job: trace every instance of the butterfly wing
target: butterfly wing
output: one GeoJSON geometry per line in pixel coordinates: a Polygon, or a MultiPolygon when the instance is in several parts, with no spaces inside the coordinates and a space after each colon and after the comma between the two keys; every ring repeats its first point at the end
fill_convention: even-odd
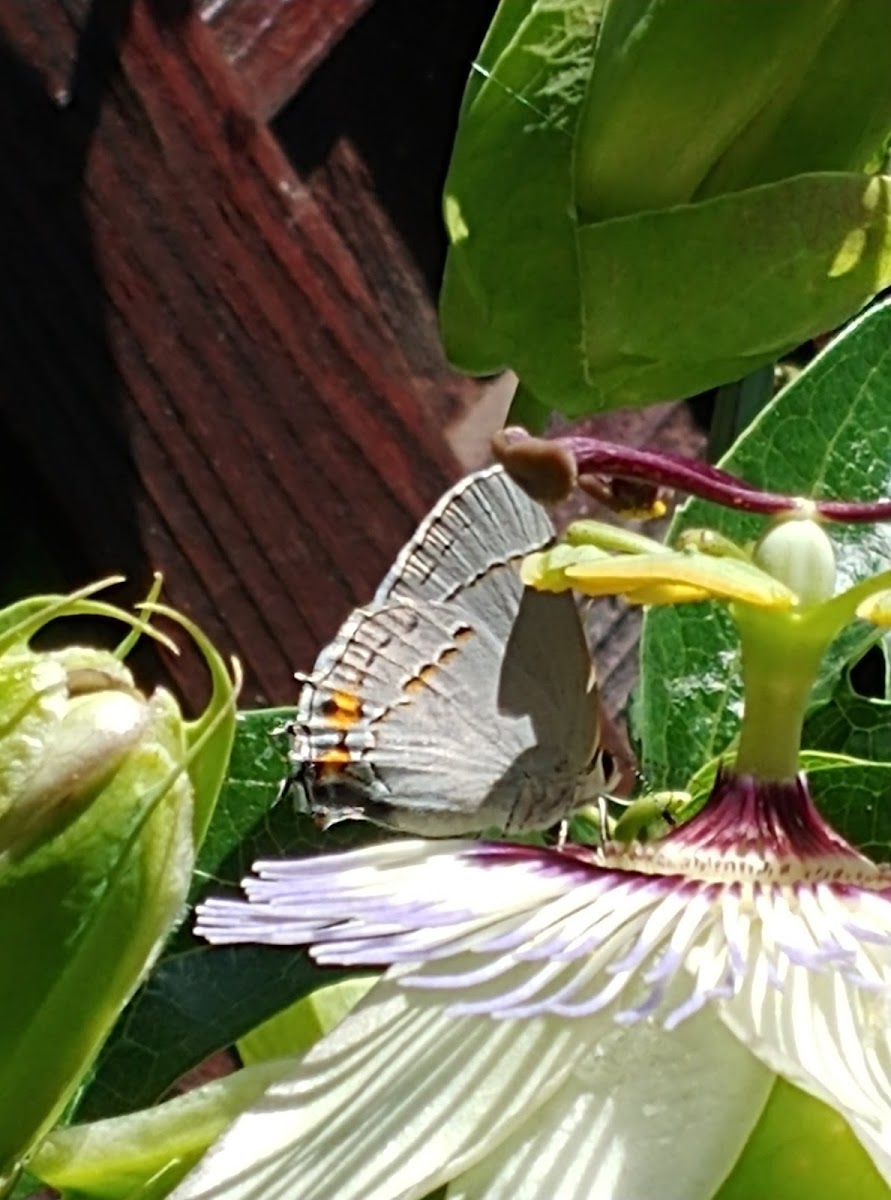
{"type": "Polygon", "coordinates": [[[341,646],[315,676],[299,718],[295,755],[304,765],[312,812],[328,821],[361,816],[393,828],[433,836],[456,835],[495,826],[514,832],[551,825],[603,787],[596,754],[598,712],[596,698],[588,690],[588,654],[573,606],[569,609],[575,624],[563,628],[547,601],[560,598],[526,592],[507,631],[493,630],[455,604],[396,602],[354,614],[341,646]]]}
{"type": "Polygon", "coordinates": [[[549,544],[554,538],[554,528],[545,510],[522,490],[498,465],[468,475],[442,497],[398,556],[374,596],[375,605],[395,600],[450,602],[459,600],[467,611],[483,619],[497,622],[497,612],[515,609],[524,590],[518,567],[524,556],[549,544]]]}
{"type": "Polygon", "coordinates": [[[546,513],[497,466],[467,476],[441,499],[402,551],[368,607],[354,612],[319,658],[299,700],[293,756],[306,787],[311,811],[328,822],[362,816],[394,828],[432,836],[468,833],[493,825],[511,831],[547,827],[604,790],[598,746],[599,709],[588,648],[576,605],[570,594],[543,594],[524,588],[518,571],[522,556],[551,542],[554,530],[546,513]]]}

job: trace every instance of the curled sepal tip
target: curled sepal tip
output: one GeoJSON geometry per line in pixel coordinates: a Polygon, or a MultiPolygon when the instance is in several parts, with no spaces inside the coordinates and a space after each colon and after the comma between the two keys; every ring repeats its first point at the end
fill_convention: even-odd
{"type": "Polygon", "coordinates": [[[235,702],[242,684],[242,667],[237,659],[231,659],[230,669],[211,642],[187,616],[152,599],[139,604],[141,612],[164,616],[179,625],[188,633],[201,653],[210,676],[211,694],[207,706],[197,719],[183,723],[186,749],[185,764],[194,793],[195,823],[195,842],[201,844],[224,778],[235,734],[236,720],[235,702]]]}

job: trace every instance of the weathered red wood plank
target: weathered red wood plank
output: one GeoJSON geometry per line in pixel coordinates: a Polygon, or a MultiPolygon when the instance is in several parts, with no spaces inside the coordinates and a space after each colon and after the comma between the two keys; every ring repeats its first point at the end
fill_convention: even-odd
{"type": "MultiPolygon", "coordinates": [[[[92,575],[123,566],[143,586],[150,567],[163,569],[172,599],[248,666],[247,704],[293,699],[292,669],[306,666],[350,606],[368,595],[399,543],[456,470],[414,396],[403,358],[383,322],[357,264],[265,129],[246,117],[240,90],[207,29],[179,5],[134,0],[127,22],[119,19],[119,60],[98,100],[85,85],[60,107],[45,92],[62,94],[82,8],[44,0],[41,4],[0,6],[0,34],[8,47],[23,48],[0,74],[0,143],[7,171],[6,278],[0,290],[0,325],[9,354],[0,375],[0,411],[71,530],[92,575]]],[[[189,669],[173,667],[192,699],[199,687],[189,669]]],[[[82,60],[78,77],[97,83],[82,60]]]]}
{"type": "Polygon", "coordinates": [[[312,173],[312,193],[330,223],[353,253],[369,291],[375,296],[376,308],[405,356],[417,394],[423,397],[425,409],[435,414],[439,426],[445,428],[479,397],[481,381],[460,375],[446,362],[435,311],[420,271],[412,261],[398,233],[376,199],[375,184],[357,150],[346,137],[333,142],[323,164],[312,173]]]}
{"type": "Polygon", "coordinates": [[[260,120],[268,120],[286,103],[340,38],[370,4],[372,0],[203,0],[200,13],[215,34],[224,56],[241,78],[252,113],[260,120]]]}

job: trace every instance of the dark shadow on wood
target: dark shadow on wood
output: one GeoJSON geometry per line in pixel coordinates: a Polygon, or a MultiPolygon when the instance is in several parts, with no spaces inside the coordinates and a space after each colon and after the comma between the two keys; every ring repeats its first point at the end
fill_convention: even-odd
{"type": "MultiPolygon", "coordinates": [[[[81,31],[67,91],[50,97],[43,76],[20,58],[11,45],[0,39],[0,155],[6,179],[0,193],[0,409],[4,435],[0,452],[3,480],[0,499],[12,546],[5,535],[0,601],[10,601],[25,593],[73,587],[115,570],[131,578],[133,599],[143,594],[148,575],[135,505],[136,478],[121,408],[121,384],[108,338],[105,290],[83,196],[85,165],[115,71],[118,47],[126,33],[132,0],[95,0],[81,31]]],[[[153,679],[159,675],[158,658],[147,649],[141,665],[153,679]]]]}
{"type": "Polygon", "coordinates": [[[172,28],[185,23],[196,10],[197,6],[194,0],[149,0],[149,6],[159,26],[172,28]]]}
{"type": "Polygon", "coordinates": [[[78,39],[65,108],[65,121],[69,139],[69,152],[76,170],[76,160],[80,158],[80,168],[76,175],[82,176],[88,150],[99,123],[103,104],[117,69],[120,50],[130,24],[134,0],[93,0],[78,39]]]}
{"type": "Polygon", "coordinates": [[[334,141],[343,137],[353,143],[373,177],[376,194],[423,275],[431,295],[438,293],[446,245],[440,212],[441,194],[465,81],[496,6],[494,0],[440,0],[432,4],[409,0],[376,0],[272,126],[304,179],[325,162],[334,141]]]}

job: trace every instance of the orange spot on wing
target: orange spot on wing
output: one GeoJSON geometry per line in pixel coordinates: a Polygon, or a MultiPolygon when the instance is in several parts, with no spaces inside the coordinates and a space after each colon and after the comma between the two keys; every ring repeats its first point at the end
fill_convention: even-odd
{"type": "Polygon", "coordinates": [[[336,691],[322,703],[321,708],[330,725],[339,729],[349,729],[358,723],[363,714],[362,703],[358,697],[350,693],[336,691]]]}
{"type": "Polygon", "coordinates": [[[341,745],[327,750],[318,755],[316,762],[316,774],[318,779],[323,780],[334,778],[342,774],[343,767],[353,761],[353,756],[346,746],[341,745]]]}
{"type": "Polygon", "coordinates": [[[343,763],[351,761],[352,756],[349,750],[344,746],[338,746],[327,750],[320,754],[318,760],[321,763],[343,763]]]}
{"type": "Polygon", "coordinates": [[[428,664],[419,671],[417,675],[409,679],[405,685],[405,691],[411,695],[415,695],[424,690],[424,688],[430,685],[430,682],[436,673],[438,668],[437,664],[428,664]]]}

